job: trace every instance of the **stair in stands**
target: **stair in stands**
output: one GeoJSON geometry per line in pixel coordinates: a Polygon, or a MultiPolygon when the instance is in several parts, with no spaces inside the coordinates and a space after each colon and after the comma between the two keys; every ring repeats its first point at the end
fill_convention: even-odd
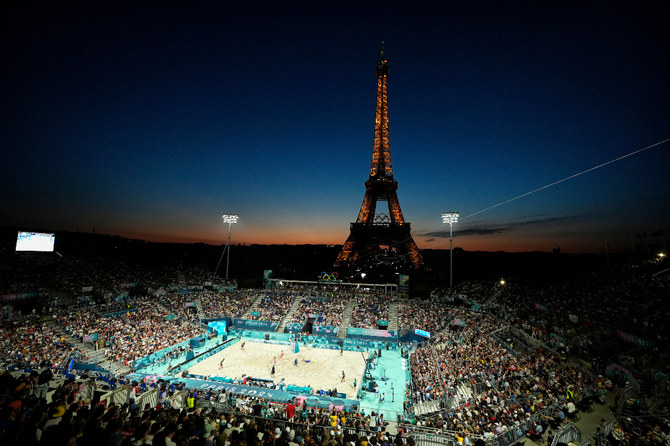
{"type": "Polygon", "coordinates": [[[72,345],[87,355],[87,359],[82,359],[82,362],[92,363],[98,365],[99,365],[113,373],[117,372],[124,373],[130,371],[130,368],[116,361],[108,361],[105,357],[105,350],[103,349],[96,350],[89,345],[81,342],[77,339],[73,337],[62,327],[55,320],[50,319],[48,323],[54,328],[54,330],[67,340],[72,345]]]}
{"type": "Polygon", "coordinates": [[[399,303],[396,301],[389,304],[388,317],[388,323],[389,321],[388,330],[391,331],[398,331],[398,323],[399,303]]]}
{"type": "Polygon", "coordinates": [[[298,296],[294,298],[294,299],[289,309],[284,317],[281,321],[276,332],[283,333],[286,324],[292,320],[294,315],[301,303],[303,298],[302,296],[298,296]]]}
{"type": "Polygon", "coordinates": [[[343,312],[342,321],[339,327],[338,332],[338,337],[343,339],[346,338],[346,331],[348,327],[349,329],[352,314],[354,307],[354,299],[350,299],[346,304],[343,312]]]}
{"type": "Polygon", "coordinates": [[[257,294],[254,299],[253,303],[242,316],[243,319],[250,319],[251,315],[252,312],[257,311],[257,310],[260,306],[261,302],[265,296],[260,294],[257,294]]]}
{"type": "Polygon", "coordinates": [[[177,276],[178,276],[177,279],[178,284],[181,288],[185,288],[187,284],[186,278],[182,271],[178,271],[177,276]]]}
{"type": "Polygon", "coordinates": [[[462,382],[457,385],[456,390],[456,395],[459,405],[466,402],[473,397],[472,392],[469,386],[465,383],[462,382]]]}
{"type": "Polygon", "coordinates": [[[202,302],[200,297],[197,297],[195,300],[198,318],[198,320],[201,320],[205,319],[205,315],[204,310],[202,306],[202,302]]]}

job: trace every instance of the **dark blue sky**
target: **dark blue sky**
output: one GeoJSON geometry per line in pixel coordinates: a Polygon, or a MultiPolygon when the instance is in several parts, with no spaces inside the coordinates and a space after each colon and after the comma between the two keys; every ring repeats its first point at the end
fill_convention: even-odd
{"type": "Polygon", "coordinates": [[[239,213],[240,221],[233,229],[233,243],[344,243],[363,199],[372,153],[376,88],[375,67],[382,39],[390,66],[389,93],[391,151],[400,204],[420,248],[448,248],[448,228],[441,224],[440,213],[451,209],[461,212],[461,219],[454,228],[455,245],[468,250],[547,251],[556,245],[569,252],[631,249],[627,233],[670,231],[670,143],[666,143],[484,212],[479,211],[600,164],[670,138],[670,91],[668,2],[652,2],[404,2],[404,7],[385,2],[259,2],[228,5],[218,1],[167,7],[165,2],[105,2],[84,6],[22,2],[6,10],[6,66],[3,72],[1,207],[3,225],[101,232],[154,240],[223,242],[228,234],[219,217],[222,212],[239,213]]]}

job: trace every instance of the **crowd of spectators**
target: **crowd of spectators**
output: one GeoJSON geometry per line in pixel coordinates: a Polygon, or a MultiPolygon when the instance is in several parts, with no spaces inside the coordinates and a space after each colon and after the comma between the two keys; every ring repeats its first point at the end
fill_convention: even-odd
{"type": "Polygon", "coordinates": [[[11,294],[31,292],[49,293],[52,300],[54,296],[67,296],[68,300],[89,308],[93,311],[103,312],[118,302],[139,296],[146,296],[167,290],[192,287],[202,289],[205,283],[211,283],[216,280],[204,267],[177,265],[170,266],[151,264],[129,264],[124,261],[96,256],[11,256],[3,255],[1,263],[3,274],[0,275],[0,294],[11,294]]]}
{"type": "MultiPolygon", "coordinates": [[[[416,403],[437,399],[459,402],[429,423],[441,429],[484,437],[525,426],[524,422],[546,407],[558,407],[546,417],[546,425],[555,428],[572,413],[569,404],[582,398],[594,383],[586,374],[560,359],[575,339],[611,336],[615,328],[645,335],[659,345],[667,345],[667,327],[660,326],[666,314],[659,310],[667,283],[654,276],[652,265],[615,267],[603,275],[593,274],[583,281],[542,288],[510,281],[505,284],[468,281],[457,286],[456,307],[452,296],[424,302],[410,301],[399,304],[399,327],[421,328],[434,334],[429,342],[419,345],[410,357],[412,384],[407,396],[416,403]],[[501,343],[490,334],[510,324],[558,351],[559,356],[547,351],[529,355],[501,343]],[[634,300],[642,291],[648,299],[643,302],[634,300]],[[464,388],[468,391],[466,400],[457,399],[464,388]],[[476,303],[479,310],[474,312],[469,304],[476,303]]],[[[80,297],[82,285],[98,274],[103,277],[95,282],[106,290],[102,301],[80,299],[75,307],[56,301],[40,314],[17,315],[0,325],[0,356],[7,362],[62,366],[79,350],[62,338],[54,323],[82,342],[94,333],[108,360],[126,364],[202,333],[202,329],[194,321],[191,303],[198,299],[206,316],[243,315],[257,298],[261,299],[255,319],[281,321],[296,298],[296,292],[234,291],[198,290],[187,295],[174,292],[175,283],[205,280],[207,275],[185,275],[155,268],[148,279],[133,280],[138,272],[122,265],[103,272],[102,263],[91,265],[92,275],[81,276],[77,271],[89,266],[72,261],[36,260],[45,272],[53,274],[58,288],[80,297]],[[117,298],[131,287],[148,290],[163,289],[163,293],[117,298]],[[112,310],[120,312],[114,316],[102,316],[112,310]]],[[[38,430],[51,442],[72,432],[78,444],[87,444],[87,425],[100,437],[136,443],[146,437],[134,438],[135,430],[152,432],[159,438],[170,422],[155,424],[153,416],[170,419],[183,425],[172,434],[183,442],[216,442],[232,420],[225,414],[225,429],[212,427],[209,433],[217,431],[217,439],[195,435],[183,428],[195,410],[186,415],[171,408],[143,412],[137,408],[111,408],[118,413],[108,416],[113,429],[100,424],[110,409],[101,409],[73,401],[57,407],[21,394],[2,405],[2,435],[38,435],[30,444],[40,444],[38,430]],[[56,417],[64,420],[66,428],[48,430],[56,417]]],[[[388,320],[389,299],[379,294],[357,294],[350,324],[355,327],[377,328],[377,320],[388,320]]],[[[324,325],[339,325],[345,304],[352,296],[341,291],[330,300],[303,299],[297,314],[316,313],[324,315],[324,325]]],[[[667,435],[667,422],[651,426],[619,426],[623,432],[629,433],[636,429],[651,442],[667,435]]],[[[240,416],[257,417],[253,400],[230,398],[240,416]]],[[[299,419],[313,425],[328,421],[330,414],[297,410],[299,419]]],[[[282,411],[261,401],[261,415],[282,418],[282,411]]],[[[371,429],[357,414],[348,414],[345,418],[359,421],[358,428],[371,429]]],[[[221,414],[209,412],[193,415],[198,419],[210,419],[221,414]]],[[[338,444],[346,440],[336,434],[327,436],[338,444]]],[[[23,289],[6,285],[6,290],[17,292],[23,289]]],[[[47,281],[38,273],[36,283],[47,281]]],[[[249,420],[245,426],[263,422],[249,420]]],[[[660,350],[650,349],[648,357],[660,350]]]]}
{"type": "Polygon", "coordinates": [[[478,313],[470,313],[466,310],[451,307],[446,318],[452,322],[452,330],[444,330],[433,335],[431,342],[421,344],[411,356],[412,390],[414,401],[419,402],[437,399],[445,395],[455,396],[457,385],[475,376],[478,368],[482,366],[484,359],[488,360],[492,352],[503,354],[503,348],[490,337],[480,335],[484,333],[488,333],[502,324],[495,325],[494,319],[478,313]]]}
{"type": "Polygon", "coordinates": [[[204,266],[200,267],[196,266],[186,267],[184,265],[180,265],[177,269],[177,281],[179,286],[185,288],[197,288],[216,283],[221,280],[213,273],[208,271],[204,266]]]}
{"type": "Polygon", "coordinates": [[[168,292],[157,297],[156,300],[159,304],[170,312],[171,318],[173,317],[183,321],[190,321],[196,324],[199,322],[197,300],[199,298],[200,292],[192,293],[168,292]]]}
{"type": "MultiPolygon", "coordinates": [[[[570,344],[582,347],[604,337],[615,338],[618,329],[639,333],[649,332],[651,342],[667,340],[667,331],[658,326],[663,314],[660,300],[668,282],[655,275],[655,260],[642,265],[629,265],[608,270],[605,274],[591,274],[588,278],[565,285],[544,288],[518,283],[467,282],[460,285],[450,300],[464,307],[452,319],[463,321],[465,325],[454,324],[417,350],[411,357],[414,401],[423,401],[440,397],[455,398],[458,387],[468,389],[471,395],[466,404],[457,405],[430,423],[447,430],[489,437],[507,430],[517,430],[520,435],[536,429],[541,432],[543,427],[523,423],[538,411],[553,405],[559,408],[537,421],[545,428],[557,428],[562,420],[574,413],[574,402],[589,404],[593,385],[588,375],[561,361],[569,352],[570,344]],[[531,355],[512,353],[488,335],[500,328],[502,324],[518,327],[529,336],[554,349],[554,353],[538,351],[531,355]],[[495,313],[496,318],[470,311],[471,305],[495,313]],[[638,305],[633,303],[642,293],[646,300],[638,305]],[[641,331],[632,325],[642,322],[641,331]]],[[[647,350],[636,362],[647,366],[655,360],[662,361],[662,348],[647,350]]],[[[636,438],[663,438],[657,426],[646,428],[646,434],[636,438]]],[[[594,359],[595,370],[604,372],[602,364],[594,359]]],[[[614,437],[610,444],[619,444],[614,437]]]]}
{"type": "Polygon", "coordinates": [[[42,384],[48,369],[24,375],[16,375],[7,371],[0,375],[0,391],[3,396],[0,412],[0,444],[24,444],[28,446],[79,446],[98,445],[131,446],[139,445],[220,446],[228,445],[281,446],[343,446],[353,444],[360,446],[368,444],[387,446],[413,445],[414,441],[401,435],[388,435],[383,417],[374,413],[352,412],[310,408],[296,400],[285,404],[273,403],[267,399],[238,396],[224,391],[196,390],[160,381],[148,386],[144,383],[128,383],[129,387],[140,394],[148,390],[158,392],[158,404],[141,406],[132,398],[126,403],[101,402],[92,397],[87,384],[93,380],[86,374],[76,381],[70,377],[59,385],[50,374],[44,381],[49,385],[58,387],[49,398],[36,391],[42,384]]]}
{"type": "Polygon", "coordinates": [[[291,322],[299,323],[303,323],[309,314],[317,315],[314,325],[322,325],[339,327],[342,321],[342,317],[345,306],[348,300],[347,296],[343,296],[335,294],[331,297],[306,297],[302,299],[298,308],[294,314],[291,322]]]}
{"type": "MultiPolygon", "coordinates": [[[[587,356],[596,356],[622,332],[633,334],[648,345],[667,345],[670,341],[670,327],[667,323],[667,306],[668,284],[667,275],[658,274],[660,259],[647,260],[611,265],[607,268],[590,273],[586,276],[559,285],[541,286],[509,280],[503,284],[496,282],[468,281],[458,285],[454,291],[481,305],[493,307],[512,324],[520,327],[530,335],[565,353],[583,353],[587,356]]],[[[663,353],[656,348],[656,357],[660,359],[663,353]]]]}
{"type": "Polygon", "coordinates": [[[226,290],[225,291],[209,292],[203,292],[199,294],[204,315],[208,318],[227,316],[238,318],[242,317],[253,304],[255,300],[264,295],[264,293],[252,290],[234,290],[230,291],[226,290]]]}
{"type": "Polygon", "coordinates": [[[39,364],[44,362],[61,366],[69,361],[78,350],[68,342],[54,329],[54,325],[50,323],[48,319],[35,315],[29,315],[22,318],[15,318],[2,324],[0,328],[0,359],[7,364],[20,363],[39,364]]]}
{"type": "Polygon", "coordinates": [[[284,292],[269,292],[264,296],[262,297],[259,305],[255,311],[259,314],[251,314],[250,319],[267,321],[280,322],[287,314],[295,298],[294,293],[284,292]]]}
{"type": "MultiPolygon", "coordinates": [[[[582,399],[582,394],[592,383],[589,376],[548,354],[515,354],[489,335],[500,328],[504,322],[484,313],[475,313],[465,309],[455,310],[454,319],[462,321],[464,325],[454,324],[427,343],[418,348],[411,358],[412,380],[415,402],[444,397],[449,409],[440,417],[434,419],[430,424],[445,430],[464,433],[474,436],[491,437],[507,430],[528,429],[528,424],[524,423],[541,410],[562,402],[573,403],[582,399]],[[459,399],[458,390],[466,389],[466,399],[459,399]]],[[[556,429],[560,424],[555,417],[547,415],[548,423],[556,429]]],[[[562,422],[568,415],[568,410],[559,409],[556,413],[562,422]]]]}
{"type": "MultiPolygon", "coordinates": [[[[610,432],[598,427],[596,434],[596,438],[603,438],[613,445],[646,446],[665,445],[670,444],[670,419],[653,419],[655,418],[639,419],[624,418],[619,422],[615,422],[610,432]]],[[[605,426],[604,419],[601,427],[605,426]]]]}
{"type": "Polygon", "coordinates": [[[288,403],[274,403],[264,398],[237,395],[223,391],[215,392],[211,390],[205,391],[200,390],[195,392],[197,400],[201,402],[203,407],[219,407],[222,402],[244,415],[290,421],[311,426],[327,426],[339,433],[345,428],[351,428],[356,431],[371,432],[376,428],[383,433],[386,424],[383,414],[370,413],[366,414],[364,410],[360,411],[348,411],[344,409],[329,408],[331,409],[309,407],[305,398],[296,398],[288,403]]]}
{"type": "Polygon", "coordinates": [[[400,302],[398,309],[398,326],[411,329],[417,328],[432,333],[438,333],[448,325],[452,317],[450,308],[444,299],[436,298],[429,300],[405,300],[400,302]]]}
{"type": "Polygon", "coordinates": [[[360,294],[356,296],[354,309],[351,316],[350,325],[352,327],[374,329],[378,329],[378,320],[388,321],[389,315],[389,297],[382,294],[360,294]]]}
{"type": "MultiPolygon", "coordinates": [[[[2,259],[3,272],[0,276],[0,290],[2,294],[41,291],[46,290],[63,292],[73,296],[79,295],[84,287],[96,285],[107,288],[108,293],[114,291],[119,283],[127,282],[130,272],[123,263],[116,264],[100,259],[86,259],[75,257],[38,256],[29,258],[23,258],[19,256],[14,256],[2,259]]],[[[134,273],[130,277],[135,277],[134,273]]]]}
{"type": "Polygon", "coordinates": [[[169,318],[173,313],[158,304],[153,300],[139,301],[137,306],[130,311],[114,316],[98,316],[93,313],[80,310],[68,311],[58,316],[58,321],[64,329],[76,336],[82,336],[97,334],[98,344],[105,348],[105,356],[108,360],[127,365],[138,359],[198,335],[203,331],[199,326],[179,318],[169,318]]]}

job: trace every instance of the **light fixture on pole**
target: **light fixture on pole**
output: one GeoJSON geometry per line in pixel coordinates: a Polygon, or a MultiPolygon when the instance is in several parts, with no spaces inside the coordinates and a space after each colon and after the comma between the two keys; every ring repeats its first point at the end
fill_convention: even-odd
{"type": "Polygon", "coordinates": [[[457,212],[446,212],[441,215],[443,223],[449,224],[450,230],[450,285],[449,290],[451,295],[453,284],[453,224],[458,221],[459,213],[457,212]]]}
{"type": "Polygon", "coordinates": [[[220,265],[223,255],[227,250],[227,259],[225,280],[228,281],[229,263],[230,244],[231,238],[231,231],[232,225],[238,222],[239,215],[235,214],[223,214],[222,217],[223,222],[228,224],[228,238],[226,246],[217,266],[215,273],[216,274],[220,265]]]}

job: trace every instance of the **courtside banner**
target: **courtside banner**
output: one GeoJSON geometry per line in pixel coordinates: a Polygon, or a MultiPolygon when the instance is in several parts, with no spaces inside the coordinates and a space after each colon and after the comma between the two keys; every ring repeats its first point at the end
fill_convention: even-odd
{"type": "Polygon", "coordinates": [[[236,329],[250,330],[261,331],[268,331],[272,332],[276,331],[279,322],[242,319],[234,319],[234,325],[236,329]]]}
{"type": "MultiPolygon", "coordinates": [[[[189,375],[189,378],[179,378],[171,376],[165,376],[155,375],[157,379],[162,379],[174,383],[181,382],[185,383],[186,387],[191,390],[205,390],[212,389],[212,391],[217,392],[222,389],[235,394],[269,399],[273,401],[287,403],[293,400],[299,392],[291,392],[265,388],[254,387],[237,384],[222,382],[224,380],[233,379],[228,377],[213,380],[209,377],[206,381],[204,376],[196,375],[189,375]]],[[[329,408],[330,404],[338,405],[343,405],[348,410],[359,406],[359,400],[326,397],[325,395],[305,395],[309,406],[321,408],[329,408]]],[[[143,374],[135,373],[128,375],[129,379],[140,381],[147,375],[143,374]]]]}
{"type": "Polygon", "coordinates": [[[303,324],[299,323],[289,323],[285,324],[284,332],[287,333],[300,333],[302,330],[303,324]]]}
{"type": "Polygon", "coordinates": [[[321,325],[317,325],[313,326],[313,334],[321,336],[332,337],[337,337],[338,333],[338,327],[333,326],[321,325]]]}
{"type": "Polygon", "coordinates": [[[396,342],[398,339],[398,331],[368,329],[352,327],[348,327],[347,330],[347,337],[354,339],[371,340],[396,342]]]}

